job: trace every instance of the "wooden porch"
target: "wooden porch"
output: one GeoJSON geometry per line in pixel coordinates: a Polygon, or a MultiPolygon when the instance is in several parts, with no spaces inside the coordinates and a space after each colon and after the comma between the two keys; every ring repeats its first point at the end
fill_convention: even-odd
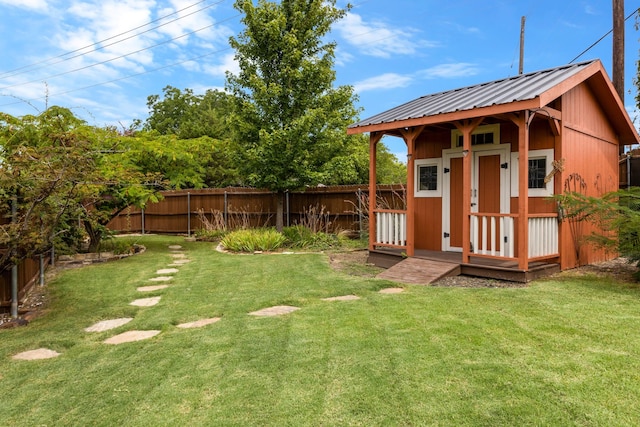
{"type": "Polygon", "coordinates": [[[414,257],[406,258],[402,249],[388,248],[378,248],[369,252],[368,262],[384,268],[390,268],[406,259],[428,260],[450,265],[451,269],[447,271],[446,265],[433,265],[417,263],[403,263],[403,268],[397,269],[392,277],[386,278],[403,283],[416,283],[415,277],[425,273],[420,271],[426,269],[437,269],[430,277],[435,277],[428,282],[422,284],[427,284],[440,278],[452,275],[464,275],[526,283],[536,279],[554,274],[560,271],[559,263],[539,262],[531,262],[527,271],[519,268],[517,260],[504,260],[471,256],[469,263],[462,263],[462,252],[448,252],[421,250],[415,250],[414,257]],[[444,273],[435,278],[440,269],[444,273]]]}

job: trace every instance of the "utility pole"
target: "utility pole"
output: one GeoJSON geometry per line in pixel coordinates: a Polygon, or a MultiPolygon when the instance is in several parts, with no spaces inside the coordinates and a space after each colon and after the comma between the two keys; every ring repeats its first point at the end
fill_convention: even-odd
{"type": "MultiPolygon", "coordinates": [[[[624,0],[612,0],[613,10],[613,49],[612,47],[613,56],[612,60],[613,66],[613,85],[624,105],[624,24],[625,20],[624,15],[624,0]]],[[[622,155],[625,151],[625,145],[619,145],[619,154],[622,155]]]]}
{"type": "Polygon", "coordinates": [[[624,0],[613,0],[613,84],[621,100],[624,104],[624,37],[624,24],[625,20],[624,13],[624,0]]]}
{"type": "Polygon", "coordinates": [[[526,17],[522,15],[521,20],[520,42],[520,47],[519,68],[519,74],[523,74],[524,66],[524,51],[525,29],[525,23],[526,17]]]}

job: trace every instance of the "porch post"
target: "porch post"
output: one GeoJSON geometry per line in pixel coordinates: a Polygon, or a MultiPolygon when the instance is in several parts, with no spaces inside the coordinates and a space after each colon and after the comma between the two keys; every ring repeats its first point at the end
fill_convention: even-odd
{"type": "Polygon", "coordinates": [[[415,160],[414,156],[415,148],[415,141],[424,128],[424,126],[420,126],[415,128],[407,129],[400,131],[407,146],[407,176],[406,225],[407,240],[406,245],[406,254],[410,257],[414,256],[415,252],[415,160]]]}
{"type": "Polygon", "coordinates": [[[472,153],[471,134],[478,127],[484,118],[478,118],[466,123],[454,123],[456,127],[460,130],[463,136],[463,178],[462,201],[463,214],[462,223],[462,263],[469,263],[471,250],[470,246],[471,234],[470,220],[471,212],[471,191],[472,179],[471,175],[473,154],[472,153]]]}
{"type": "Polygon", "coordinates": [[[383,136],[383,133],[373,132],[370,133],[369,154],[369,204],[368,208],[369,212],[369,249],[370,251],[375,249],[376,235],[376,220],[375,213],[377,197],[376,185],[377,175],[376,165],[377,161],[377,144],[383,136]]]}
{"type": "Polygon", "coordinates": [[[519,175],[518,183],[519,189],[518,205],[519,203],[518,224],[518,263],[521,270],[528,270],[528,249],[529,245],[528,226],[528,221],[529,207],[528,203],[529,199],[528,194],[528,162],[529,140],[529,125],[533,115],[527,110],[520,115],[520,119],[517,124],[519,129],[518,144],[519,161],[518,165],[519,175]]]}
{"type": "Polygon", "coordinates": [[[463,184],[462,197],[463,201],[462,205],[463,209],[462,234],[463,238],[462,257],[462,263],[467,265],[470,261],[470,245],[471,233],[470,229],[471,199],[471,187],[472,183],[471,170],[472,160],[473,156],[471,152],[471,134],[473,129],[467,126],[462,129],[463,137],[463,184]]]}

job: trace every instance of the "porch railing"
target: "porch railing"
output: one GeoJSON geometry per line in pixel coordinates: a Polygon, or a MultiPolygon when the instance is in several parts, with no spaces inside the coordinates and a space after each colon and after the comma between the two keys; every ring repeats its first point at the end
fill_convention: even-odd
{"type": "MultiPolygon", "coordinates": [[[[472,255],[477,255],[500,258],[515,258],[515,222],[518,217],[518,214],[494,214],[472,213],[470,225],[472,251],[472,255]]],[[[529,243],[528,252],[528,259],[547,258],[557,256],[559,252],[559,234],[557,218],[557,214],[530,214],[528,220],[529,243]]],[[[379,246],[398,247],[406,247],[407,242],[406,227],[407,212],[403,210],[375,210],[376,228],[375,244],[379,246]]]]}
{"type": "Polygon", "coordinates": [[[406,211],[402,210],[375,210],[376,226],[376,245],[395,247],[402,247],[406,246],[406,211]]]}
{"type": "Polygon", "coordinates": [[[515,215],[509,214],[472,214],[470,226],[472,251],[475,254],[509,258],[514,258],[514,219],[515,215]]]}
{"type": "Polygon", "coordinates": [[[559,232],[557,214],[545,214],[543,215],[530,215],[528,222],[529,241],[528,250],[529,259],[553,256],[558,255],[559,251],[559,232]]]}

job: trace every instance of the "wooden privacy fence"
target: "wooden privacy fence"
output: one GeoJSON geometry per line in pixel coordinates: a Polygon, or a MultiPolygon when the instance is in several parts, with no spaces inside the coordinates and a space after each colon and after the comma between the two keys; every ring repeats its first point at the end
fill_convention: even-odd
{"type": "MultiPolygon", "coordinates": [[[[48,254],[42,257],[33,259],[29,258],[18,265],[17,272],[17,282],[18,302],[22,302],[29,291],[36,284],[41,282],[44,272],[50,261],[50,255],[48,254]]],[[[11,289],[12,271],[10,267],[0,273],[0,312],[8,311],[12,300],[11,289]]]]}
{"type": "MultiPolygon", "coordinates": [[[[232,187],[234,188],[167,191],[161,193],[164,199],[157,203],[150,204],[143,210],[133,207],[128,208],[110,222],[108,226],[113,231],[132,233],[147,233],[188,234],[205,227],[198,212],[203,212],[211,222],[215,211],[227,228],[271,226],[275,225],[277,194],[266,190],[232,187]]],[[[323,216],[325,221],[330,222],[328,231],[345,230],[367,231],[368,211],[368,185],[351,185],[349,186],[316,187],[305,190],[285,193],[284,210],[284,226],[299,224],[310,219],[311,216],[323,216]]],[[[403,208],[405,198],[404,187],[399,185],[384,185],[378,187],[378,202],[389,207],[403,208]]]]}

